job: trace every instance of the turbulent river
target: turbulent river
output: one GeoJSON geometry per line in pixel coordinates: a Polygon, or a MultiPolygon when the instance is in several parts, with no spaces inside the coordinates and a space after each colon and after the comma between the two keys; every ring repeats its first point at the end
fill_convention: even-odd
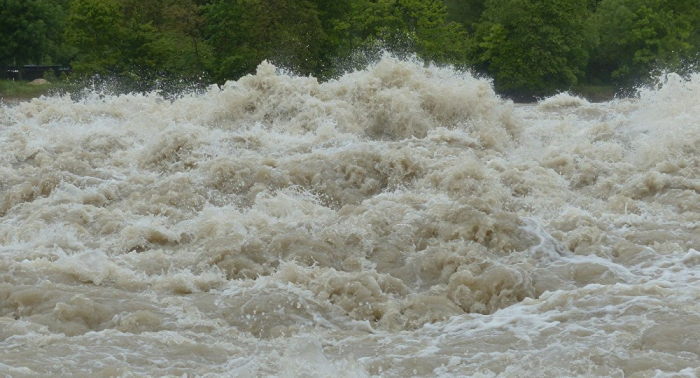
{"type": "Polygon", "coordinates": [[[260,64],[255,75],[169,101],[157,94],[112,96],[93,92],[79,99],[48,97],[0,107],[0,376],[15,377],[261,377],[694,377],[700,374],[700,75],[667,75],[658,87],[640,90],[635,97],[597,104],[564,93],[529,105],[517,105],[496,96],[489,81],[451,70],[385,57],[376,64],[326,83],[282,73],[269,63],[260,64]]]}

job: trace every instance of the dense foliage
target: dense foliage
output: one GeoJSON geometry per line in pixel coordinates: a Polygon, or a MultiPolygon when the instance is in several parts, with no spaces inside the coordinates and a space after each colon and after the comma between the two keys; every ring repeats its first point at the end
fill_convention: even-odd
{"type": "Polygon", "coordinates": [[[523,92],[538,94],[550,93],[559,88],[566,88],[578,83],[578,78],[582,77],[588,60],[589,45],[592,40],[587,22],[588,10],[586,3],[580,0],[487,0],[484,12],[476,29],[471,55],[477,65],[493,76],[498,90],[519,94],[523,92]]]}
{"type": "Polygon", "coordinates": [[[498,91],[516,96],[549,94],[581,84],[608,85],[627,85],[642,82],[655,70],[678,70],[696,63],[700,52],[700,8],[695,0],[148,0],[0,0],[0,65],[48,64],[70,64],[77,74],[130,75],[141,79],[158,77],[185,78],[221,82],[253,72],[261,61],[268,60],[292,72],[328,79],[377,57],[383,49],[402,56],[414,54],[428,63],[447,64],[470,69],[493,77],[498,91]]]}
{"type": "Polygon", "coordinates": [[[59,40],[56,35],[60,35],[60,22],[64,16],[59,2],[40,0],[0,0],[0,64],[7,64],[22,65],[43,60],[45,56],[57,55],[56,45],[59,40]]]}
{"type": "Polygon", "coordinates": [[[596,50],[593,65],[599,69],[597,78],[602,81],[628,81],[641,77],[655,69],[679,70],[699,52],[698,29],[700,22],[700,8],[696,0],[602,0],[597,10],[595,22],[600,34],[600,44],[596,50]]]}

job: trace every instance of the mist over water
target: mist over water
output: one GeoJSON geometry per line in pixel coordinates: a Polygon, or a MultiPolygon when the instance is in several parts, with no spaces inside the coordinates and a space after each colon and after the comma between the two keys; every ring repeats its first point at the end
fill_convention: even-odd
{"type": "Polygon", "coordinates": [[[668,74],[658,87],[640,90],[638,97],[594,104],[565,93],[526,106],[497,97],[488,81],[461,72],[385,57],[376,64],[329,82],[283,74],[263,62],[255,75],[170,101],[156,94],[112,96],[94,93],[79,100],[54,96],[0,108],[0,375],[14,377],[76,376],[93,377],[182,376],[381,377],[696,377],[700,371],[700,77],[668,74]]]}

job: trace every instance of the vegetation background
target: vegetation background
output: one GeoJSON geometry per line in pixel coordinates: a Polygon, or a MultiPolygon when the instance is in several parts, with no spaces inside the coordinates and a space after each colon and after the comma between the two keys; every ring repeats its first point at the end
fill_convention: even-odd
{"type": "Polygon", "coordinates": [[[616,91],[642,84],[664,71],[684,72],[696,70],[700,48],[700,5],[697,0],[147,0],[0,0],[0,66],[44,65],[48,64],[71,65],[74,78],[118,77],[126,90],[140,90],[177,88],[185,83],[221,83],[253,72],[261,61],[266,59],[291,72],[329,80],[351,69],[362,67],[387,50],[398,56],[416,56],[428,64],[450,65],[492,77],[498,93],[517,99],[530,99],[572,89],[594,94],[600,88],[616,91]]]}

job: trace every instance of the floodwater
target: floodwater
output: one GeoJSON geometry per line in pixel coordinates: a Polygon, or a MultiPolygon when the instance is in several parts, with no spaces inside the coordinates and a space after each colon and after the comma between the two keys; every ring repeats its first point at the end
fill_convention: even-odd
{"type": "Polygon", "coordinates": [[[56,96],[0,107],[0,376],[15,377],[261,377],[696,377],[700,371],[700,74],[685,79],[670,73],[657,88],[641,90],[636,97],[597,104],[564,93],[530,105],[516,105],[495,95],[489,82],[464,73],[386,57],[377,64],[330,82],[288,75],[263,62],[254,76],[170,101],[156,94],[111,96],[94,92],[79,100],[56,96]]]}

